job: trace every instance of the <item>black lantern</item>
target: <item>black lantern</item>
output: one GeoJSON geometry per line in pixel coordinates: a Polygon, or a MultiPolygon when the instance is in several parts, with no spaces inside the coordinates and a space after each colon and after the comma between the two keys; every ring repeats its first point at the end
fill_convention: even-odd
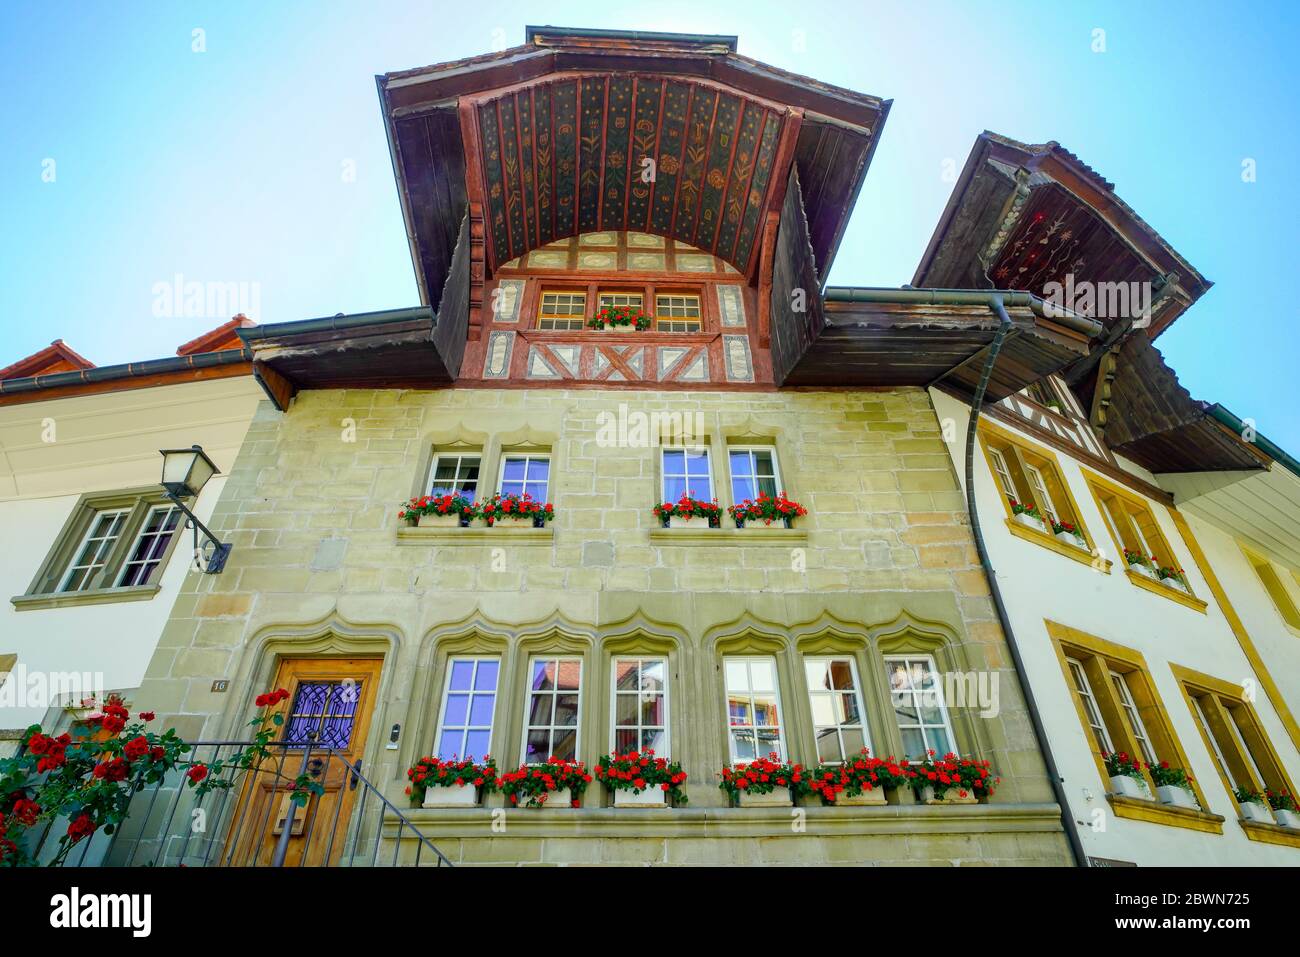
{"type": "Polygon", "coordinates": [[[203,570],[210,574],[220,573],[224,567],[232,546],[219,540],[204,526],[184,503],[183,498],[196,498],[211,477],[220,471],[199,445],[194,445],[187,449],[160,450],[163,460],[161,484],[166,492],[166,497],[187,516],[189,525],[194,531],[194,548],[197,561],[202,554],[199,538],[200,530],[211,545],[212,551],[203,570]]]}

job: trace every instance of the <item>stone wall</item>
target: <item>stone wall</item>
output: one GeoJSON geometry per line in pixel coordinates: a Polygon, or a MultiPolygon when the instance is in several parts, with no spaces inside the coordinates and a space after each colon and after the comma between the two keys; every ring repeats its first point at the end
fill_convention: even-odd
{"type": "MultiPolygon", "coordinates": [[[[983,675],[997,682],[997,715],[982,717],[978,706],[951,708],[959,750],[990,760],[1003,780],[992,806],[940,813],[931,808],[864,809],[834,809],[861,840],[823,855],[824,835],[781,860],[961,860],[1069,862],[1052,793],[971,539],[964,506],[928,395],[921,390],[762,393],[555,390],[327,391],[302,393],[283,416],[263,404],[214,513],[211,527],[235,546],[223,575],[189,575],[147,674],[139,702],[192,738],[239,736],[256,695],[273,684],[278,656],[297,654],[383,655],[385,664],[365,762],[369,777],[400,802],[406,766],[432,749],[448,653],[500,653],[503,665],[492,748],[501,766],[515,766],[521,754],[527,656],[552,651],[583,657],[580,757],[592,763],[610,744],[610,655],[640,651],[668,657],[671,749],[690,774],[690,819],[668,811],[674,828],[693,834],[683,855],[707,857],[710,835],[795,837],[789,823],[725,807],[714,775],[728,756],[720,657],[736,652],[777,656],[788,749],[795,760],[813,762],[815,745],[800,655],[809,652],[851,655],[856,663],[875,753],[902,753],[880,656],[897,650],[933,654],[941,670],[983,675]],[[636,426],[638,413],[682,413],[701,428],[714,463],[715,493],[724,506],[727,443],[775,444],[785,491],[811,509],[792,532],[662,532],[650,510],[659,493],[659,449],[607,442],[610,415],[636,426]],[[552,453],[551,497],[557,512],[548,534],[520,536],[493,529],[457,540],[458,531],[399,528],[397,506],[424,487],[433,447],[482,448],[485,484],[494,482],[502,448],[545,448],[552,453]],[[403,728],[397,749],[385,748],[393,724],[403,728]],[[217,678],[230,679],[229,692],[212,692],[217,678]]],[[[463,833],[467,820],[419,811],[434,837],[445,833],[460,860],[586,862],[592,849],[541,853],[537,822],[494,837],[483,815],[483,842],[463,833]]],[[[555,839],[630,840],[597,786],[582,809],[550,835],[555,839]]],[[[666,824],[649,836],[642,822],[631,858],[670,863],[666,824]]],[[[718,850],[721,859],[771,860],[752,840],[752,851],[718,850]]]]}

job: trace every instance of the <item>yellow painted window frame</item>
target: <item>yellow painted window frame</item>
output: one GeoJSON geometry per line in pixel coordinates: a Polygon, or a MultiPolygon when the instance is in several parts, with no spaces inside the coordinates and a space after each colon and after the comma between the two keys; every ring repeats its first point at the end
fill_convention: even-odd
{"type": "MultiPolygon", "coordinates": [[[[1077,694],[1069,663],[1071,658],[1082,665],[1096,706],[1114,747],[1131,755],[1141,755],[1135,732],[1110,677],[1112,671],[1122,675],[1156,757],[1189,772],[1192,789],[1202,810],[1209,806],[1188,758],[1174,730],[1172,721],[1151,678],[1151,672],[1142,653],[1057,622],[1044,620],[1083,731],[1104,789],[1110,785],[1104,758],[1082,702],[1077,694]]],[[[1115,816],[1212,833],[1222,833],[1223,817],[1205,810],[1195,811],[1107,793],[1107,797],[1115,816]]],[[[1143,773],[1152,796],[1156,787],[1148,772],[1143,773]]]]}
{"type": "MultiPolygon", "coordinates": [[[[1113,563],[1097,554],[1095,541],[1083,520],[1080,510],[1053,450],[1035,443],[987,420],[981,420],[977,432],[989,473],[1004,508],[1006,524],[1011,534],[1109,574],[1113,563]],[[1049,486],[1048,491],[1070,510],[1073,522],[1086,543],[1086,551],[1058,541],[1050,530],[1042,532],[1015,522],[1009,499],[1002,486],[991,448],[997,448],[1009,468],[1020,471],[1021,458],[1039,470],[1049,486]],[[1007,449],[1017,450],[1020,457],[1007,455],[1007,449]]],[[[1020,488],[1014,470],[1010,477],[1013,485],[1020,488]]]]}
{"type": "MultiPolygon", "coordinates": [[[[1242,686],[1170,662],[1170,666],[1207,750],[1212,757],[1219,751],[1234,766],[1233,773],[1250,779],[1259,788],[1284,789],[1294,796],[1297,792],[1253,705],[1246,696],[1242,686]],[[1242,721],[1237,722],[1239,734],[1250,754],[1242,753],[1238,735],[1229,733],[1221,737],[1211,728],[1206,728],[1196,714],[1193,698],[1197,698],[1207,718],[1216,724],[1234,720],[1227,712],[1230,707],[1242,721]],[[1257,781],[1256,767],[1265,778],[1257,781]]],[[[1300,834],[1289,828],[1240,820],[1239,823],[1249,839],[1300,848],[1300,834]]],[[[1214,760],[1215,769],[1226,792],[1236,802],[1233,785],[1222,767],[1214,760]]]]}
{"type": "Polygon", "coordinates": [[[536,316],[537,324],[536,328],[541,331],[580,331],[578,330],[563,330],[547,329],[541,324],[545,320],[581,320],[584,328],[587,318],[587,310],[589,295],[589,290],[585,288],[559,287],[544,286],[538,293],[536,316]],[[579,313],[567,313],[563,315],[544,316],[542,309],[543,304],[547,295],[583,296],[583,311],[579,313]]]}
{"type": "Polygon", "coordinates": [[[1115,499],[1124,509],[1124,515],[1138,527],[1140,536],[1152,549],[1161,563],[1179,567],[1174,550],[1158,524],[1152,504],[1136,493],[1085,468],[1081,471],[1116,550],[1116,555],[1130,582],[1140,588],[1176,602],[1201,613],[1206,614],[1207,603],[1190,591],[1191,585],[1188,581],[1188,592],[1133,571],[1123,559],[1124,552],[1128,547],[1122,538],[1123,532],[1115,527],[1106,516],[1114,513],[1108,511],[1107,498],[1115,499]],[[1135,510],[1145,521],[1139,526],[1133,515],[1135,510]]]}
{"type": "Polygon", "coordinates": [[[698,291],[670,290],[655,289],[654,294],[654,313],[656,330],[677,331],[687,334],[699,333],[704,331],[704,302],[702,294],[698,291]],[[694,300],[697,316],[687,317],[660,316],[660,298],[694,300]],[[666,328],[673,323],[695,323],[698,328],[691,330],[673,330],[666,328]]]}
{"type": "MultiPolygon", "coordinates": [[[[1300,611],[1287,586],[1270,559],[1242,545],[1241,549],[1256,576],[1283,622],[1292,633],[1300,637],[1300,611]]],[[[1291,572],[1293,580],[1297,573],[1291,572]]]]}

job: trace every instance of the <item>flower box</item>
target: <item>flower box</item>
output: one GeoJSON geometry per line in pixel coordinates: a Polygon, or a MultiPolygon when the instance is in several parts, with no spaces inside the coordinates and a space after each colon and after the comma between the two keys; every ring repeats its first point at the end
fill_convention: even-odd
{"type": "Polygon", "coordinates": [[[1057,541],[1072,547],[1078,548],[1086,551],[1087,547],[1086,542],[1080,537],[1072,533],[1066,532],[1057,532],[1053,535],[1057,541]]]}
{"type": "Polygon", "coordinates": [[[570,787],[536,795],[529,794],[520,796],[518,807],[525,808],[536,808],[540,807],[553,808],[562,808],[567,809],[572,807],[573,796],[570,787]]]}
{"type": "Polygon", "coordinates": [[[667,528],[693,528],[698,529],[711,527],[708,518],[699,516],[692,516],[670,515],[667,528]]]}
{"type": "Polygon", "coordinates": [[[1143,800],[1152,800],[1144,780],[1123,774],[1117,774],[1110,777],[1110,785],[1113,793],[1119,796],[1143,800]]]}
{"type": "Polygon", "coordinates": [[[1139,562],[1140,563],[1132,563],[1128,565],[1129,570],[1134,572],[1154,581],[1158,580],[1157,576],[1155,571],[1147,565],[1139,562]]]}
{"type": "Polygon", "coordinates": [[[651,786],[639,792],[627,789],[619,789],[614,792],[614,807],[667,808],[666,792],[659,786],[651,786]]]}
{"type": "Polygon", "coordinates": [[[1277,824],[1272,811],[1261,801],[1246,801],[1239,804],[1242,819],[1255,823],[1270,824],[1277,824]]]}
{"type": "Polygon", "coordinates": [[[1199,810],[1199,806],[1192,791],[1183,787],[1172,785],[1163,785],[1156,788],[1157,795],[1161,803],[1192,810],[1199,810]]]}
{"type": "Polygon", "coordinates": [[[748,520],[739,518],[735,519],[735,527],[740,530],[748,529],[779,528],[784,528],[788,529],[793,528],[793,519],[790,517],[786,517],[770,522],[752,519],[748,520]]]}
{"type": "Polygon", "coordinates": [[[450,528],[461,527],[461,517],[459,513],[438,514],[434,513],[419,514],[418,526],[424,528],[450,528]]]}
{"type": "Polygon", "coordinates": [[[477,788],[472,785],[456,786],[435,785],[426,789],[422,804],[422,808],[444,808],[477,807],[479,801],[477,788]]]}
{"type": "Polygon", "coordinates": [[[738,793],[738,803],[741,808],[779,807],[789,807],[793,805],[793,800],[789,787],[776,787],[765,793],[753,793],[743,790],[738,793]]]}
{"type": "Polygon", "coordinates": [[[1273,812],[1277,822],[1281,826],[1296,829],[1300,829],[1300,815],[1295,811],[1283,809],[1275,809],[1273,812]]]}
{"type": "Polygon", "coordinates": [[[949,804],[978,804],[978,799],[974,792],[968,789],[958,788],[947,788],[940,795],[933,787],[926,785],[921,792],[921,802],[928,805],[949,804]],[[965,796],[960,793],[964,790],[966,791],[965,796]]]}
{"type": "Polygon", "coordinates": [[[1045,533],[1047,529],[1044,521],[1026,512],[1020,512],[1013,515],[1013,520],[1026,527],[1045,533]]]}
{"type": "Polygon", "coordinates": [[[769,527],[773,526],[791,528],[795,519],[807,514],[808,510],[800,503],[790,500],[783,491],[774,496],[761,492],[755,500],[746,499],[739,503],[728,506],[727,510],[739,530],[748,527],[769,527]]]}
{"type": "Polygon", "coordinates": [[[530,515],[501,515],[494,518],[493,527],[498,528],[531,528],[535,526],[534,518],[530,515]]]}
{"type": "Polygon", "coordinates": [[[1186,583],[1181,579],[1174,576],[1157,579],[1163,584],[1186,594],[1190,594],[1190,589],[1186,583]]]}
{"type": "Polygon", "coordinates": [[[889,804],[883,787],[876,787],[869,790],[864,790],[858,794],[851,796],[846,793],[838,794],[834,802],[834,806],[883,806],[889,804]]]}

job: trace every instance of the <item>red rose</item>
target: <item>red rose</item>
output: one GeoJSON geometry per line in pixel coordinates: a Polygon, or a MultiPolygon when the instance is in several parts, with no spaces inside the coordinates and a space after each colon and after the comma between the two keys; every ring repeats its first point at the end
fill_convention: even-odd
{"type": "Polygon", "coordinates": [[[149,711],[139,713],[140,719],[145,722],[150,722],[154,720],[156,716],[154,712],[149,711]]]}
{"type": "Polygon", "coordinates": [[[205,779],[208,775],[208,769],[205,765],[197,764],[188,769],[187,776],[192,783],[197,784],[205,779]]]}
{"type": "Polygon", "coordinates": [[[67,833],[73,844],[77,843],[81,839],[92,834],[96,830],[96,826],[88,814],[83,813],[73,820],[68,826],[67,833]]]}
{"type": "Polygon", "coordinates": [[[124,757],[129,761],[133,762],[139,759],[149,752],[149,746],[147,740],[144,736],[138,736],[124,745],[123,752],[124,757]]]}

